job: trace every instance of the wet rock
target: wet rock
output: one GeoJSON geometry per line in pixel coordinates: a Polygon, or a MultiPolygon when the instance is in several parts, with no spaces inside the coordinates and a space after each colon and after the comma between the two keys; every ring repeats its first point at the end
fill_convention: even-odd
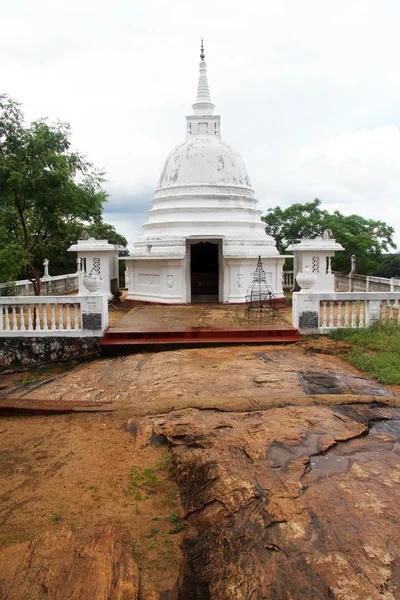
{"type": "Polygon", "coordinates": [[[304,372],[300,371],[299,376],[300,382],[304,390],[308,394],[338,394],[349,393],[349,388],[343,379],[336,373],[322,372],[314,371],[304,372]]]}
{"type": "Polygon", "coordinates": [[[152,421],[154,432],[165,436],[172,449],[175,469],[185,508],[187,525],[182,545],[184,559],[177,588],[169,597],[174,600],[306,600],[314,599],[392,600],[398,597],[398,557],[400,553],[399,456],[395,449],[400,436],[400,415],[393,409],[378,406],[354,407],[347,413],[324,407],[289,407],[249,413],[223,413],[211,410],[182,410],[152,421]]]}
{"type": "Polygon", "coordinates": [[[328,394],[351,394],[364,395],[387,396],[393,395],[387,390],[370,380],[350,373],[345,374],[343,373],[332,372],[327,370],[315,371],[304,371],[300,370],[298,374],[300,383],[305,393],[309,395],[328,394]]]}

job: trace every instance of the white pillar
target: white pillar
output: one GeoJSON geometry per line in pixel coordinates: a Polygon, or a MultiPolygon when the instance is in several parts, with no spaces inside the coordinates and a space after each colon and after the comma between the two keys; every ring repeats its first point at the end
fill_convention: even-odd
{"type": "Polygon", "coordinates": [[[91,335],[96,336],[101,336],[108,325],[108,299],[106,294],[97,295],[93,294],[94,295],[88,295],[82,298],[81,303],[82,327],[84,335],[89,336],[91,335]]]}
{"type": "Polygon", "coordinates": [[[300,292],[293,292],[292,297],[292,323],[301,333],[308,334],[319,333],[319,296],[311,293],[307,294],[300,292]]]}

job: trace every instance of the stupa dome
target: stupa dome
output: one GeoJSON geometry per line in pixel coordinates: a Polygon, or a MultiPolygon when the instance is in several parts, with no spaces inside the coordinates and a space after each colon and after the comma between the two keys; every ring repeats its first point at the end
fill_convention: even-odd
{"type": "Polygon", "coordinates": [[[226,143],[216,136],[203,135],[199,134],[176,146],[169,155],[164,165],[158,186],[163,189],[171,186],[196,184],[205,185],[213,185],[244,186],[250,189],[251,185],[242,156],[226,143]]]}

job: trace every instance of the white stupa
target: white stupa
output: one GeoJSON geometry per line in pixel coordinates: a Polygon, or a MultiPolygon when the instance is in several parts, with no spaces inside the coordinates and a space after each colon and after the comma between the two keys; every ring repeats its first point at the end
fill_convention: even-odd
{"type": "Polygon", "coordinates": [[[186,117],[187,123],[186,139],[171,151],[165,163],[148,215],[148,220],[143,226],[144,234],[135,241],[133,254],[125,259],[128,273],[128,288],[127,303],[142,302],[168,303],[216,302],[239,303],[244,301],[260,255],[269,282],[278,298],[284,298],[282,287],[282,270],[285,257],[278,254],[273,238],[266,234],[254,194],[242,157],[220,138],[220,117],[213,114],[214,106],[210,98],[204,51],[202,43],[199,81],[196,102],[192,105],[194,114],[186,117]]]}

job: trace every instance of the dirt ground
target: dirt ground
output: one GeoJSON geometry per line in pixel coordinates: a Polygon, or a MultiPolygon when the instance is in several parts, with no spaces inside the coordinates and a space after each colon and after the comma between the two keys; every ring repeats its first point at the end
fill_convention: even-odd
{"type": "MultiPolygon", "coordinates": [[[[181,513],[177,487],[171,475],[169,452],[165,447],[149,447],[142,449],[135,447],[131,433],[124,430],[125,421],[113,413],[87,414],[32,416],[2,416],[0,420],[0,467],[1,479],[0,512],[1,525],[0,538],[0,552],[16,544],[23,548],[24,544],[46,533],[61,533],[57,530],[71,530],[79,534],[81,540],[89,539],[104,528],[112,528],[115,539],[122,539],[130,549],[143,574],[143,578],[158,592],[171,587],[175,580],[179,554],[178,547],[180,535],[170,517],[181,513]],[[150,469],[148,479],[139,486],[132,485],[138,473],[142,473],[145,468],[150,469]]],[[[0,567],[0,579],[7,578],[4,568],[0,567]]],[[[5,565],[5,554],[0,563],[5,565]]],[[[14,598],[12,594],[2,598],[14,598]]]]}

